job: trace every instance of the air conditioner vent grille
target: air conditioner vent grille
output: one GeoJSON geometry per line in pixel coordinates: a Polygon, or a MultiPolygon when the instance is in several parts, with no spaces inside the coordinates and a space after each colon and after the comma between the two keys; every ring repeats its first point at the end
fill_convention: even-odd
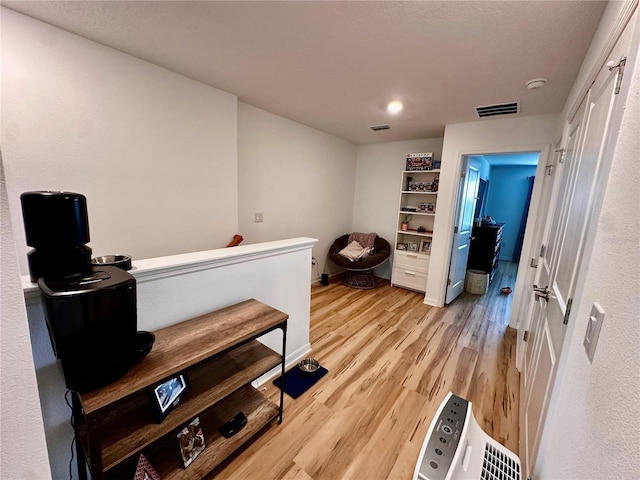
{"type": "Polygon", "coordinates": [[[520,480],[520,465],[510,457],[493,446],[486,442],[485,448],[483,465],[480,480],[520,480]]]}
{"type": "Polygon", "coordinates": [[[378,125],[373,125],[369,127],[371,130],[376,131],[386,130],[390,129],[390,126],[387,124],[380,124],[378,125]]]}
{"type": "Polygon", "coordinates": [[[475,107],[477,114],[480,118],[492,116],[501,115],[515,114],[520,112],[520,101],[514,102],[475,107]]]}

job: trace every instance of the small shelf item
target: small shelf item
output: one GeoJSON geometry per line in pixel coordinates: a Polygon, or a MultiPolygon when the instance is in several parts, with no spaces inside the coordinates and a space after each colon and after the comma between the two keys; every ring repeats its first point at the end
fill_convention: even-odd
{"type": "Polygon", "coordinates": [[[186,375],[180,374],[155,386],[149,391],[150,399],[152,405],[158,422],[162,422],[166,417],[178,404],[183,393],[188,390],[189,384],[186,375]]]}
{"type": "Polygon", "coordinates": [[[433,153],[429,152],[430,153],[411,153],[407,155],[406,162],[406,171],[413,171],[432,170],[433,153]]]}
{"type": "Polygon", "coordinates": [[[199,417],[197,417],[177,434],[182,460],[186,469],[202,452],[206,446],[204,436],[199,417]]]}
{"type": "Polygon", "coordinates": [[[433,160],[433,153],[416,153],[407,155],[407,165],[401,175],[401,179],[396,232],[396,246],[393,262],[391,283],[393,285],[425,293],[428,272],[432,238],[437,207],[437,198],[439,187],[440,161],[433,160]]]}
{"type": "Polygon", "coordinates": [[[134,477],[134,480],[161,480],[161,478],[156,471],[143,454],[141,454],[139,458],[134,477]]]}

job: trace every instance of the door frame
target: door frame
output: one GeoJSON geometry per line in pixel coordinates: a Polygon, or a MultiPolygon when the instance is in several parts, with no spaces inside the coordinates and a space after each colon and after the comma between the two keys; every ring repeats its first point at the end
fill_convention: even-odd
{"type": "MultiPolygon", "coordinates": [[[[457,152],[459,171],[464,165],[464,158],[468,156],[512,154],[535,152],[539,154],[531,200],[528,212],[521,257],[518,266],[514,295],[511,312],[518,311],[522,299],[523,289],[525,285],[527,270],[532,268],[527,265],[534,245],[535,227],[536,221],[540,212],[543,178],[546,173],[546,167],[550,160],[552,144],[532,144],[530,145],[499,146],[470,151],[466,150],[457,152]]],[[[447,273],[450,266],[454,237],[452,233],[448,246],[447,273]]],[[[511,314],[509,322],[509,327],[518,328],[518,316],[511,314]]],[[[444,278],[444,295],[446,296],[447,278],[444,278]]],[[[455,198],[459,198],[461,185],[459,185],[455,198]]],[[[453,225],[455,226],[455,220],[456,210],[454,209],[453,225]]]]}

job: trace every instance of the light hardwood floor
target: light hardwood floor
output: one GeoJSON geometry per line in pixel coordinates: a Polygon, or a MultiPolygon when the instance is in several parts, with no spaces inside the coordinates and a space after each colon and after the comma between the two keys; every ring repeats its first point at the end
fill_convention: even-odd
{"type": "MultiPolygon", "coordinates": [[[[217,479],[296,479],[300,480],[343,479],[411,479],[419,451],[431,420],[444,397],[450,391],[471,401],[476,420],[488,434],[513,451],[518,452],[519,374],[515,367],[515,330],[508,328],[508,315],[513,295],[500,295],[499,287],[515,284],[516,264],[503,262],[486,296],[463,294],[448,307],[436,308],[422,304],[424,295],[393,287],[385,280],[377,289],[365,291],[354,290],[339,284],[312,287],[310,338],[313,350],[312,356],[330,371],[319,383],[296,400],[285,395],[284,423],[268,426],[253,442],[214,472],[217,479]]],[[[277,391],[270,382],[265,391],[275,399],[277,391]]]]}

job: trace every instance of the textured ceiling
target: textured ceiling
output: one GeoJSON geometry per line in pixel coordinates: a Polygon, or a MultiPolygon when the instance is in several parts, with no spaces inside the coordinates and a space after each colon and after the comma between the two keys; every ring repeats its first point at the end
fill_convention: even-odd
{"type": "Polygon", "coordinates": [[[522,116],[558,112],[562,109],[605,6],[605,2],[587,1],[508,1],[341,2],[311,2],[112,1],[30,2],[2,1],[2,5],[239,96],[239,100],[359,144],[442,136],[446,124],[478,120],[473,107],[520,100],[522,116]],[[402,100],[406,108],[397,116],[389,116],[384,107],[392,99],[402,100]],[[529,91],[523,86],[527,80],[544,76],[550,80],[545,88],[529,91]],[[374,133],[367,126],[388,122],[392,129],[374,133]]]}

